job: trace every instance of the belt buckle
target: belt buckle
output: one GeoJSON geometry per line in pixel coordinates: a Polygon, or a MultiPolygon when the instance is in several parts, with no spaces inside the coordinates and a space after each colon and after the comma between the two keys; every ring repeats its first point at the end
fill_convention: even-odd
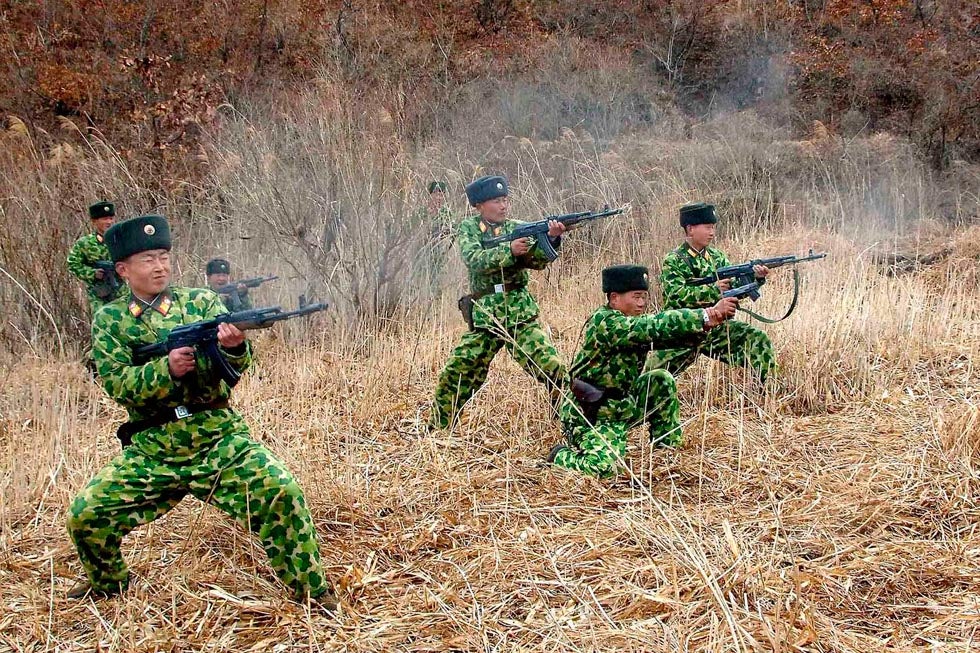
{"type": "Polygon", "coordinates": [[[177,419],[182,419],[190,416],[191,414],[189,410],[184,405],[180,405],[175,407],[174,411],[177,419]]]}
{"type": "Polygon", "coordinates": [[[495,284],[494,287],[494,292],[498,294],[506,292],[505,291],[505,284],[495,284]]]}

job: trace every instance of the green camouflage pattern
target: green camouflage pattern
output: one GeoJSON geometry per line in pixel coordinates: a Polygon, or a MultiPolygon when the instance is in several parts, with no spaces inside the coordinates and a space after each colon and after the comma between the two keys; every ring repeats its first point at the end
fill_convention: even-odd
{"type": "Polygon", "coordinates": [[[675,375],[679,374],[696,361],[698,356],[702,354],[730,365],[748,368],[758,375],[760,382],[764,383],[777,369],[774,346],[768,336],[761,330],[743,322],[731,320],[712,330],[699,346],[684,348],[662,349],[652,351],[647,361],[647,369],[664,369],[675,375]]]}
{"type": "MultiPolygon", "coordinates": [[[[113,298],[104,300],[95,294],[95,287],[97,283],[96,271],[93,264],[99,261],[112,261],[111,257],[103,238],[98,233],[91,233],[83,236],[76,241],[70,250],[66,261],[69,272],[85,284],[90,312],[90,316],[94,316],[98,309],[113,298]]],[[[126,287],[121,283],[116,297],[123,295],[126,287]]]]}
{"type": "Polygon", "coordinates": [[[490,293],[475,301],[473,313],[474,327],[485,329],[502,328],[507,330],[536,319],[539,312],[538,304],[527,288],[530,278],[529,270],[543,270],[550,261],[536,245],[523,257],[514,257],[508,241],[490,249],[484,249],[481,243],[483,239],[509,233],[523,222],[508,220],[498,225],[492,225],[475,216],[469,216],[461,222],[457,231],[457,240],[462,258],[467,267],[470,292],[474,294],[490,293]],[[502,293],[492,292],[497,285],[518,286],[522,288],[502,293]]]}
{"type": "Polygon", "coordinates": [[[253,303],[247,288],[241,290],[237,290],[230,293],[224,293],[220,294],[220,299],[229,312],[234,312],[253,309],[253,303]]]}
{"type": "MultiPolygon", "coordinates": [[[[174,507],[188,493],[219,507],[260,538],[275,572],[297,597],[315,597],[329,590],[321,565],[315,529],[300,488],[286,467],[262,445],[252,440],[242,416],[230,409],[212,409],[134,434],[132,444],[103,468],[71,502],[67,527],[94,590],[110,594],[127,585],[129,573],[119,550],[123,536],[137,526],[153,521],[174,507]]],[[[92,329],[94,359],[106,392],[127,410],[133,421],[170,407],[228,399],[232,390],[222,381],[211,381],[205,358],[198,358],[198,370],[178,380],[171,379],[166,356],[138,365],[132,365],[132,347],[161,340],[176,326],[215,317],[225,311],[217,295],[211,290],[172,287],[147,306],[130,297],[109,302],[96,314],[92,329]]],[[[252,363],[251,345],[247,343],[239,353],[224,352],[233,366],[243,372],[252,363]]]]}
{"type": "Polygon", "coordinates": [[[602,477],[615,475],[625,455],[628,430],[647,421],[651,440],[658,444],[677,446],[681,441],[679,406],[674,378],[664,370],[641,371],[651,346],[666,346],[700,341],[704,337],[702,311],[686,309],[631,317],[607,306],[602,306],[585,323],[583,345],[573,361],[571,376],[603,389],[608,397],[598,410],[594,425],[586,419],[578,402],[568,394],[561,404],[560,417],[568,446],[558,452],[553,461],[554,465],[602,477]]]}
{"type": "Polygon", "coordinates": [[[719,268],[730,265],[727,256],[716,248],[708,246],[704,251],[699,253],[685,243],[672,252],[668,253],[663,262],[660,280],[664,310],[687,308],[705,308],[713,305],[721,299],[721,291],[713,284],[701,286],[689,286],[685,283],[687,279],[709,275],[719,268]]]}
{"type": "MultiPolygon", "coordinates": [[[[763,383],[776,369],[775,350],[770,340],[764,332],[743,322],[730,321],[712,330],[696,347],[664,348],[653,351],[648,360],[647,369],[664,369],[674,374],[679,374],[696,361],[699,355],[703,354],[730,365],[751,368],[763,383]]],[[[660,278],[665,308],[694,308],[711,306],[721,298],[721,293],[715,285],[697,286],[686,286],[686,279],[710,275],[718,268],[730,265],[728,258],[718,249],[710,247],[700,254],[685,243],[665,257],[660,278]]]]}
{"type": "Polygon", "coordinates": [[[547,387],[552,396],[552,403],[556,404],[562,388],[567,387],[567,372],[564,364],[546,332],[536,320],[509,329],[505,332],[476,329],[464,333],[459,343],[454,349],[438,380],[429,425],[434,428],[448,428],[455,423],[463,406],[486,381],[490,365],[494,357],[501,348],[505,347],[517,363],[521,365],[527,373],[547,387]]]}
{"type": "Polygon", "coordinates": [[[547,333],[537,320],[539,307],[527,287],[530,278],[529,269],[542,270],[549,262],[536,245],[523,257],[513,257],[509,242],[485,250],[481,243],[483,238],[508,233],[521,223],[512,219],[495,226],[487,223],[478,216],[469,216],[461,222],[457,231],[457,240],[463,260],[467,267],[471,293],[477,294],[487,292],[491,293],[473,301],[473,328],[464,334],[452,353],[438,380],[429,425],[434,428],[448,428],[455,423],[463,406],[485,382],[493,357],[504,347],[527,372],[547,387],[556,404],[562,388],[567,386],[567,370],[547,333]],[[505,292],[493,292],[496,285],[522,286],[505,292]]]}

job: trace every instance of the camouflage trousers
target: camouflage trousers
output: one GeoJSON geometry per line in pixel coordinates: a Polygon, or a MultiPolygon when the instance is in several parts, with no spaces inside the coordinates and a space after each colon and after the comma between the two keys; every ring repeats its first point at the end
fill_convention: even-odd
{"type": "Polygon", "coordinates": [[[702,354],[734,366],[750,368],[758,374],[761,381],[765,382],[768,376],[776,371],[775,351],[769,337],[759,329],[739,321],[728,321],[723,325],[711,330],[697,347],[655,350],[648,356],[645,369],[664,369],[676,375],[682,372],[697,360],[698,356],[702,354]]]}
{"type": "Polygon", "coordinates": [[[142,451],[137,443],[127,447],[103,468],[74,499],[69,509],[68,530],[94,591],[111,594],[127,587],[130,574],[119,550],[123,537],[138,526],[154,521],[175,507],[188,493],[221,509],[259,537],[275,572],[296,598],[316,597],[329,589],[321,565],[315,529],[301,489],[288,469],[267,449],[243,433],[227,434],[195,458],[183,462],[166,461],[157,455],[142,451]]]}
{"type": "Polygon", "coordinates": [[[536,320],[516,326],[505,333],[495,333],[482,329],[474,329],[464,333],[459,343],[454,349],[438,380],[430,421],[432,428],[448,428],[455,423],[463,406],[486,381],[491,362],[499,350],[505,347],[517,363],[521,365],[530,375],[547,387],[556,402],[562,389],[567,386],[567,372],[564,364],[547,334],[536,320]]]}
{"type": "Polygon", "coordinates": [[[652,442],[659,445],[677,446],[682,439],[680,428],[680,410],[675,381],[672,375],[663,369],[641,373],[634,383],[628,396],[607,401],[599,408],[594,426],[585,418],[577,401],[570,397],[564,400],[561,407],[561,419],[567,446],[556,454],[552,464],[587,474],[603,477],[615,475],[626,454],[627,436],[630,428],[649,421],[649,435],[652,442]]]}

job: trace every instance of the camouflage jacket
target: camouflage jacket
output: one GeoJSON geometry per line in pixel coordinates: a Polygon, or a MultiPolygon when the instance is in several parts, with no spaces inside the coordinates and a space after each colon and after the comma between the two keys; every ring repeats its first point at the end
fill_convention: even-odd
{"type": "MultiPolygon", "coordinates": [[[[131,352],[135,346],[161,341],[174,327],[216,317],[226,311],[215,292],[205,289],[171,287],[155,301],[153,307],[147,307],[129,294],[107,303],[96,313],[92,327],[93,358],[105,390],[110,397],[128,410],[130,420],[138,420],[177,406],[212,402],[230,398],[231,390],[222,380],[215,381],[209,372],[207,359],[198,356],[197,370],[179,379],[171,378],[167,357],[163,356],[142,365],[133,365],[131,352]]],[[[176,438],[181,439],[181,447],[193,450],[221,436],[231,422],[242,419],[229,410],[220,420],[211,413],[198,413],[160,427],[155,427],[137,436],[158,450],[172,450],[176,438]]],[[[239,371],[247,370],[252,360],[251,345],[247,340],[241,352],[224,352],[229,362],[239,371]]]]}
{"type": "Polygon", "coordinates": [[[252,309],[254,306],[247,289],[219,295],[222,302],[229,312],[233,312],[252,309]]]}
{"type": "Polygon", "coordinates": [[[508,329],[536,319],[539,311],[537,303],[527,288],[530,277],[529,270],[543,270],[549,261],[536,245],[524,256],[516,257],[512,254],[509,241],[488,249],[483,248],[481,242],[484,237],[490,237],[509,233],[522,222],[509,220],[497,225],[491,225],[481,220],[479,216],[469,216],[463,220],[457,228],[458,242],[462,258],[468,269],[470,292],[474,294],[488,293],[474,302],[473,316],[475,328],[497,328],[501,325],[508,329]],[[494,292],[495,287],[504,285],[520,287],[506,292],[494,292]]]}
{"type": "Polygon", "coordinates": [[[647,314],[631,317],[606,305],[596,310],[586,322],[583,345],[575,357],[571,369],[571,377],[611,391],[610,396],[624,396],[630,393],[633,384],[641,372],[647,355],[651,349],[689,346],[703,339],[703,311],[687,309],[665,311],[657,314],[647,314]]]}
{"type": "MultiPolygon", "coordinates": [[[[99,261],[111,261],[111,257],[107,247],[104,242],[103,237],[96,233],[91,233],[81,237],[76,241],[69,252],[67,259],[67,267],[70,273],[85,283],[87,292],[91,298],[96,299],[101,305],[102,300],[96,296],[94,288],[98,281],[96,277],[96,270],[92,265],[99,261]]],[[[122,286],[116,294],[117,297],[122,294],[122,286]]]]}
{"type": "Polygon", "coordinates": [[[719,268],[730,264],[725,254],[716,248],[709,246],[700,254],[685,243],[665,256],[660,277],[664,309],[701,308],[711,306],[721,299],[721,291],[713,284],[701,286],[686,286],[686,279],[709,275],[719,268]]]}

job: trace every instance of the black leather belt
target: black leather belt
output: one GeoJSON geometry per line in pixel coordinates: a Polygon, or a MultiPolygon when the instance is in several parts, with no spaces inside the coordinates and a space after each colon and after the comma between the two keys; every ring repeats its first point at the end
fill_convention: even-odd
{"type": "Polygon", "coordinates": [[[211,403],[192,404],[173,407],[139,420],[125,422],[118,427],[116,434],[124,448],[132,443],[133,435],[152,428],[183,419],[191,415],[211,410],[225,409],[229,407],[229,400],[219,400],[211,403]]]}

